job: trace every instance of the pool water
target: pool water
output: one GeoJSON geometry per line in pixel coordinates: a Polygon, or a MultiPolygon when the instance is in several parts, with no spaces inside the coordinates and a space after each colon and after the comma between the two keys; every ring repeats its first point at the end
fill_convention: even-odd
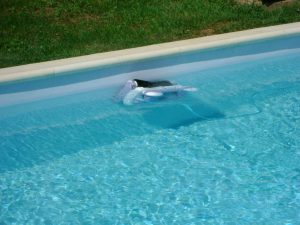
{"type": "MultiPolygon", "coordinates": [[[[36,88],[26,89],[23,84],[10,84],[2,87],[3,103],[0,109],[0,224],[181,224],[248,224],[293,225],[300,224],[300,46],[275,48],[277,42],[284,43],[288,37],[275,40],[245,44],[248,53],[229,57],[222,56],[216,61],[204,60],[199,68],[198,61],[182,63],[180,72],[166,78],[174,82],[197,87],[199,91],[184,94],[166,101],[157,101],[128,106],[115,102],[113,96],[118,92],[120,85],[39,98],[23,101],[24,91],[34,95],[36,88]],[[19,89],[21,95],[14,98],[5,98],[10,91],[19,89]],[[258,52],[262,45],[271,47],[263,52],[258,52]],[[216,66],[204,66],[214,61],[216,66]]],[[[158,69],[172,73],[178,66],[168,64],[158,69]]],[[[293,40],[300,44],[300,36],[294,36],[293,40]]],[[[64,90],[75,83],[61,85],[64,90]]],[[[55,89],[57,84],[48,89],[48,94],[55,89]]],[[[142,68],[150,71],[156,68],[142,68]]]]}

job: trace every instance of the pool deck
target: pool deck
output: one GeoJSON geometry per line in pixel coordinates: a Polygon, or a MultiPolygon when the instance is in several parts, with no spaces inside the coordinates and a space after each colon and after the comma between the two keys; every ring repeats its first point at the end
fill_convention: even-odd
{"type": "Polygon", "coordinates": [[[95,54],[58,60],[44,62],[11,67],[0,69],[0,82],[7,82],[43,76],[56,76],[62,73],[82,69],[86,69],[106,65],[131,61],[155,57],[185,52],[193,50],[197,50],[250,41],[293,34],[300,33],[300,22],[267,27],[266,27],[228,33],[203,37],[179,41],[158,44],[135,48],[95,54]]]}

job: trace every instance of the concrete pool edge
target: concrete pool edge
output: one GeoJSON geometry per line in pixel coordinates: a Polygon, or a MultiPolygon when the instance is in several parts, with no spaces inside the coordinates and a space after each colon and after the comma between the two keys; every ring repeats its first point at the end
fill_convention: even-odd
{"type": "Polygon", "coordinates": [[[85,69],[101,66],[126,62],[150,58],[169,55],[184,52],[224,46],[230,44],[234,44],[257,40],[261,39],[287,35],[300,33],[300,22],[286,24],[259,28],[247,30],[221,34],[197,38],[178,41],[152,45],[115,51],[76,57],[50,61],[19,66],[0,69],[0,83],[27,79],[44,76],[55,76],[63,72],[85,69]]]}

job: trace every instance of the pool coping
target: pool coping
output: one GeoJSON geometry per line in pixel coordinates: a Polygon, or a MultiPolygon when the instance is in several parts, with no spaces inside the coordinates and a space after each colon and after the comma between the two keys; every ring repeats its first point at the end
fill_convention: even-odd
{"type": "Polygon", "coordinates": [[[112,64],[122,63],[132,61],[180,53],[194,50],[198,50],[216,47],[268,38],[293,34],[300,33],[300,22],[285,24],[240,31],[221,34],[190,39],[164,43],[134,48],[94,54],[57,60],[42,62],[0,69],[0,83],[20,80],[43,76],[56,76],[64,72],[68,72],[102,66],[112,64]]]}

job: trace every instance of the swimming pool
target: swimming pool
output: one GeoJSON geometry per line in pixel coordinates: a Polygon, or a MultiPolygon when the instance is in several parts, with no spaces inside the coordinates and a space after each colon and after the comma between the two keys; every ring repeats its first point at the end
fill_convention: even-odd
{"type": "Polygon", "coordinates": [[[300,34],[282,37],[162,57],[74,72],[55,77],[38,78],[33,80],[0,84],[0,224],[273,224],[299,224],[300,213],[300,34]],[[130,106],[124,106],[112,100],[126,78],[140,77],[148,79],[163,78],[185,85],[196,86],[200,91],[166,101],[146,103],[130,106]]]}

